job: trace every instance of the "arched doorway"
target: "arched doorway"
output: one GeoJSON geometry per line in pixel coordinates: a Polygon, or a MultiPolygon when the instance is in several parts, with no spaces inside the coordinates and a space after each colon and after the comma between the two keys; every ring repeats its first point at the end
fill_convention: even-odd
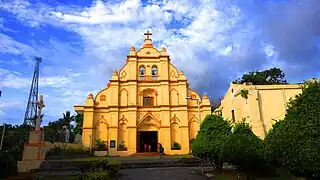
{"type": "Polygon", "coordinates": [[[152,115],[149,115],[140,120],[137,128],[137,152],[157,152],[158,150],[158,132],[160,125],[159,121],[155,119],[152,115]]]}

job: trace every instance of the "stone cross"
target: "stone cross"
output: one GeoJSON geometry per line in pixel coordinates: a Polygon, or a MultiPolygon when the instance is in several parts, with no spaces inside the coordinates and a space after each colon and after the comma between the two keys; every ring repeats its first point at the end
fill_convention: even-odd
{"type": "Polygon", "coordinates": [[[45,107],[43,100],[43,95],[40,95],[39,99],[41,99],[37,102],[38,108],[38,115],[36,121],[36,131],[40,130],[41,116],[42,109],[45,107]]]}
{"type": "Polygon", "coordinates": [[[149,41],[149,36],[153,34],[148,31],[145,33],[143,34],[147,36],[146,40],[147,38],[149,41]]]}

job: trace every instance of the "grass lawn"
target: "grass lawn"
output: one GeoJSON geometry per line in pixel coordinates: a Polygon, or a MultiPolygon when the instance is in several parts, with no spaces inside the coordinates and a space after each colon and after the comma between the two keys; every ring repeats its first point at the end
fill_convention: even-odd
{"type": "MultiPolygon", "coordinates": [[[[159,159],[159,156],[113,156],[115,157],[109,156],[105,156],[107,157],[86,157],[80,158],[70,159],[70,161],[83,161],[100,160],[104,160],[106,159],[112,162],[113,161],[130,160],[150,159],[159,159]]],[[[191,158],[194,156],[190,155],[166,155],[161,158],[166,159],[170,159],[174,158],[178,159],[183,158],[191,158]]]]}

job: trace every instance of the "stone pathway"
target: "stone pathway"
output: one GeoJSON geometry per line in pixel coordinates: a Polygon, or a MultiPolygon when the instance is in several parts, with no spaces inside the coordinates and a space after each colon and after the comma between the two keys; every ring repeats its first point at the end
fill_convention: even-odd
{"type": "Polygon", "coordinates": [[[208,178],[202,176],[197,174],[196,171],[200,171],[200,169],[198,168],[177,167],[176,167],[172,167],[168,168],[148,168],[130,169],[126,169],[120,170],[120,172],[118,180],[129,180],[127,179],[134,180],[151,180],[149,179],[156,180],[207,180],[208,178]]]}

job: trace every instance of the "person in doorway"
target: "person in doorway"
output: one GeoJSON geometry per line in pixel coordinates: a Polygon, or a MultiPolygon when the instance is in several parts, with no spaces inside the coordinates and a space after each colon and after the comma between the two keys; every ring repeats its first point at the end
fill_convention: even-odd
{"type": "Polygon", "coordinates": [[[151,145],[148,146],[148,151],[151,152],[151,145]]]}
{"type": "Polygon", "coordinates": [[[147,152],[147,144],[144,144],[144,152],[147,152]]]}
{"type": "Polygon", "coordinates": [[[164,154],[164,149],[160,143],[159,153],[160,151],[160,159],[164,154]]]}

